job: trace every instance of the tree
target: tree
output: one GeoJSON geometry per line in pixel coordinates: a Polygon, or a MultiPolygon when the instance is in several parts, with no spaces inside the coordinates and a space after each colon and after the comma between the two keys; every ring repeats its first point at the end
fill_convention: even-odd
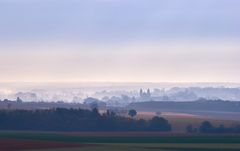
{"type": "Polygon", "coordinates": [[[100,114],[96,108],[92,110],[75,109],[59,108],[54,109],[32,110],[0,110],[0,130],[30,130],[35,131],[33,130],[46,131],[171,131],[171,126],[166,119],[157,117],[153,118],[152,120],[146,121],[142,119],[139,120],[122,116],[123,117],[115,115],[115,113],[108,110],[107,113],[100,114]]]}
{"type": "Polygon", "coordinates": [[[131,109],[130,111],[129,109],[128,115],[132,117],[136,116],[137,115],[137,111],[133,109],[131,109]]]}
{"type": "Polygon", "coordinates": [[[92,111],[92,115],[96,118],[97,118],[101,115],[100,114],[97,108],[93,108],[92,111]]]}
{"type": "Polygon", "coordinates": [[[166,119],[160,117],[154,116],[150,121],[150,130],[153,131],[171,131],[172,127],[171,129],[171,126],[166,119]]]}
{"type": "Polygon", "coordinates": [[[107,110],[106,114],[105,115],[109,117],[115,117],[116,115],[116,113],[110,110],[107,110]]]}
{"type": "Polygon", "coordinates": [[[191,124],[186,127],[186,131],[189,133],[193,133],[193,126],[191,124]]]}
{"type": "Polygon", "coordinates": [[[200,127],[199,130],[201,133],[213,133],[215,128],[214,128],[210,122],[208,121],[204,121],[204,123],[203,121],[200,127]]]}

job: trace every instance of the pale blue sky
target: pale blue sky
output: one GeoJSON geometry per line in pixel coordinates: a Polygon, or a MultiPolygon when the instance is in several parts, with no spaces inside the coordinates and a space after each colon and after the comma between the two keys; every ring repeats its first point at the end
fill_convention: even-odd
{"type": "Polygon", "coordinates": [[[240,0],[60,0],[0,0],[0,54],[1,58],[0,69],[1,71],[0,78],[2,82],[15,81],[113,81],[119,82],[121,81],[128,82],[240,82],[240,71],[238,71],[240,64],[240,43],[240,0]]]}

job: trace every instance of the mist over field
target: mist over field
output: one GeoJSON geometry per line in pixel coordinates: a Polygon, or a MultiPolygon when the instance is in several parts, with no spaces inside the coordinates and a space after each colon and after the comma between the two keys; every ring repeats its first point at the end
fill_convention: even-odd
{"type": "MultiPolygon", "coordinates": [[[[175,95],[173,98],[166,101],[194,101],[200,98],[211,99],[220,99],[232,101],[240,101],[240,84],[236,83],[166,83],[127,83],[93,82],[89,82],[81,83],[77,82],[75,83],[0,83],[0,99],[15,99],[19,97],[25,101],[32,101],[34,102],[45,101],[49,102],[54,101],[75,102],[82,103],[85,98],[90,97],[95,97],[99,99],[103,99],[105,97],[121,97],[122,95],[126,95],[130,97],[139,97],[139,93],[140,89],[150,89],[153,97],[171,96],[175,95]]],[[[118,100],[124,104],[126,100],[118,100]]]]}

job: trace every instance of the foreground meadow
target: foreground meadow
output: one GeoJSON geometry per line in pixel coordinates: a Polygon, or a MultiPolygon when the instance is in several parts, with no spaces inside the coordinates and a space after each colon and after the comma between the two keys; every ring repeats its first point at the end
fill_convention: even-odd
{"type": "Polygon", "coordinates": [[[169,133],[159,133],[137,132],[73,132],[69,133],[47,132],[24,132],[6,131],[4,132],[0,132],[0,150],[3,151],[71,151],[157,151],[200,151],[204,150],[211,151],[235,151],[240,150],[240,135],[227,134],[221,135],[207,135],[193,134],[189,135],[185,134],[169,133]]]}
{"type": "Polygon", "coordinates": [[[93,147],[89,146],[90,147],[73,148],[57,149],[50,149],[34,150],[30,150],[33,151],[79,151],[236,151],[240,149],[240,145],[238,144],[102,144],[101,146],[97,146],[93,147]]]}
{"type": "MultiPolygon", "coordinates": [[[[190,124],[198,128],[203,121],[208,120],[216,126],[223,124],[227,127],[233,125],[239,125],[239,120],[216,119],[188,114],[179,113],[163,112],[161,116],[167,119],[171,123],[173,130],[172,132],[153,132],[149,131],[137,132],[66,132],[26,131],[0,131],[0,151],[206,151],[235,151],[240,150],[240,135],[236,134],[212,134],[190,133],[186,133],[186,126],[190,124]]],[[[152,112],[141,112],[134,118],[138,119],[142,118],[148,120],[156,114],[152,112]]]]}

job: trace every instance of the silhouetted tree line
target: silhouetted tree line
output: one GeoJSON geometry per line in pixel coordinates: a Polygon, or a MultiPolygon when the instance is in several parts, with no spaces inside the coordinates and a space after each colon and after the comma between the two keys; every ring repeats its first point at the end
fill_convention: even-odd
{"type": "Polygon", "coordinates": [[[230,126],[232,127],[226,127],[223,125],[222,124],[217,127],[212,125],[209,121],[204,121],[204,123],[203,121],[198,129],[197,128],[193,128],[192,125],[188,125],[186,128],[187,132],[192,133],[200,132],[201,133],[240,133],[240,125],[230,126]]]}
{"type": "Polygon", "coordinates": [[[29,130],[52,131],[171,131],[171,126],[166,119],[159,117],[154,117],[150,120],[147,121],[142,119],[137,120],[137,119],[130,118],[118,116],[112,111],[107,111],[106,113],[100,114],[97,108],[90,110],[77,109],[73,109],[55,108],[57,109],[43,110],[0,110],[0,130],[29,130]]]}

